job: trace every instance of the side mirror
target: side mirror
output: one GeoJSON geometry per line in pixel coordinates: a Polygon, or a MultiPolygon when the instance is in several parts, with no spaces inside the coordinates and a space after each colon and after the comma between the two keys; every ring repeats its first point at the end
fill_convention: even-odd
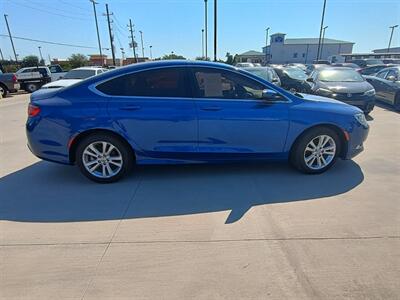
{"type": "Polygon", "coordinates": [[[305,80],[308,82],[314,82],[313,78],[311,77],[309,77],[305,80]]]}
{"type": "Polygon", "coordinates": [[[388,76],[387,79],[388,80],[393,82],[397,81],[397,78],[395,76],[391,75],[392,76],[388,76]]]}
{"type": "Polygon", "coordinates": [[[262,93],[262,98],[266,100],[277,100],[281,99],[281,97],[279,93],[273,90],[268,89],[264,89],[262,93]]]}

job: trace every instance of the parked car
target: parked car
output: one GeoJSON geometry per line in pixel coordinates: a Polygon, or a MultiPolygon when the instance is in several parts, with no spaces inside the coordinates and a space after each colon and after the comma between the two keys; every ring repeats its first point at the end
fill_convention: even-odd
{"type": "Polygon", "coordinates": [[[67,72],[62,70],[61,66],[57,64],[53,65],[48,66],[49,70],[50,70],[51,80],[51,81],[55,81],[60,79],[65,76],[67,72]]]}
{"type": "Polygon", "coordinates": [[[360,68],[357,64],[351,63],[333,63],[335,64],[331,64],[331,66],[338,67],[346,67],[355,69],[359,69],[360,68]]]}
{"type": "Polygon", "coordinates": [[[327,65],[331,65],[331,62],[327,60],[315,60],[314,59],[313,64],[320,64],[327,65]]]}
{"type": "Polygon", "coordinates": [[[326,68],[330,68],[331,66],[332,65],[320,64],[308,64],[305,72],[307,75],[311,74],[313,71],[318,70],[324,69],[326,68]]]}
{"type": "Polygon", "coordinates": [[[377,76],[365,76],[366,80],[375,88],[376,94],[377,99],[393,105],[396,110],[400,111],[400,66],[394,66],[382,70],[375,75],[377,76]]]}
{"type": "Polygon", "coordinates": [[[66,74],[62,79],[52,82],[46,84],[41,87],[45,89],[48,88],[61,88],[69,86],[85,79],[96,75],[101,74],[108,70],[100,67],[83,67],[79,68],[73,69],[66,73],[66,74]]]}
{"type": "Polygon", "coordinates": [[[355,60],[351,60],[350,63],[353,63],[358,65],[359,67],[364,68],[370,66],[377,65],[381,65],[385,63],[382,60],[378,59],[353,59],[355,60]]]}
{"type": "Polygon", "coordinates": [[[370,84],[357,72],[353,69],[340,67],[331,67],[331,68],[313,72],[307,80],[311,85],[311,89],[314,94],[332,98],[355,106],[361,109],[367,114],[373,110],[375,103],[375,92],[374,87],[370,84]]]}
{"type": "Polygon", "coordinates": [[[296,67],[302,69],[304,71],[308,70],[307,69],[307,66],[305,64],[299,63],[289,63],[283,66],[287,66],[296,67]]]}
{"type": "Polygon", "coordinates": [[[386,64],[400,64],[400,59],[386,58],[387,59],[382,59],[383,63],[386,64]]]}
{"type": "Polygon", "coordinates": [[[392,66],[393,65],[388,65],[384,64],[382,65],[375,65],[359,69],[358,72],[362,75],[368,75],[373,76],[379,72],[380,71],[388,67],[392,66]]]}
{"type": "Polygon", "coordinates": [[[259,63],[253,63],[253,66],[256,67],[261,67],[263,66],[259,63]]]}
{"type": "Polygon", "coordinates": [[[254,64],[252,63],[237,63],[235,66],[239,68],[252,67],[254,67],[254,64]]]}
{"type": "Polygon", "coordinates": [[[307,76],[305,72],[299,68],[295,67],[276,67],[274,69],[278,75],[280,79],[281,83],[281,87],[292,92],[309,93],[311,92],[310,85],[306,82],[307,76]]]}
{"type": "Polygon", "coordinates": [[[278,86],[281,86],[281,82],[279,77],[273,68],[269,67],[254,67],[250,68],[241,68],[244,70],[262,78],[267,81],[272,83],[278,86]]]}
{"type": "Polygon", "coordinates": [[[20,84],[19,84],[16,76],[15,73],[3,73],[0,69],[0,93],[3,98],[5,98],[9,92],[15,92],[20,89],[20,84]]]}
{"type": "Polygon", "coordinates": [[[183,60],[179,61],[162,61],[130,65],[90,78],[64,89],[42,89],[31,95],[26,126],[28,146],[35,155],[46,160],[67,164],[77,164],[84,175],[95,181],[104,183],[118,180],[129,171],[133,164],[205,163],[271,160],[288,160],[300,171],[311,174],[324,172],[332,166],[337,158],[350,159],[362,151],[369,128],[364,115],[358,108],[330,99],[309,95],[292,94],[250,73],[225,64],[183,60]]]}
{"type": "Polygon", "coordinates": [[[37,90],[46,83],[51,82],[51,73],[48,67],[42,66],[37,67],[28,67],[19,69],[16,73],[17,78],[21,88],[26,91],[31,93],[37,90]]]}

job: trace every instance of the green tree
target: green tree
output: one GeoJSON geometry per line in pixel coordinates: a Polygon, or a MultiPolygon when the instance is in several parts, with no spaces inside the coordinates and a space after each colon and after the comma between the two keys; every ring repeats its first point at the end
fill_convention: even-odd
{"type": "Polygon", "coordinates": [[[162,60],[166,60],[181,59],[185,60],[186,58],[184,56],[173,54],[175,53],[170,53],[172,54],[164,55],[162,58],[162,60]]]}
{"type": "Polygon", "coordinates": [[[210,61],[210,58],[200,57],[196,57],[195,60],[208,61],[210,61]]]}
{"type": "Polygon", "coordinates": [[[226,54],[226,59],[225,63],[231,65],[235,64],[234,63],[234,59],[233,55],[228,52],[226,54]]]}
{"type": "Polygon", "coordinates": [[[39,60],[38,56],[33,55],[29,55],[25,57],[24,57],[22,61],[22,67],[35,67],[39,65],[39,60]]]}
{"type": "Polygon", "coordinates": [[[85,55],[81,54],[72,54],[68,59],[69,63],[71,67],[71,68],[75,68],[82,67],[86,65],[87,65],[88,61],[87,57],[85,55]]]}

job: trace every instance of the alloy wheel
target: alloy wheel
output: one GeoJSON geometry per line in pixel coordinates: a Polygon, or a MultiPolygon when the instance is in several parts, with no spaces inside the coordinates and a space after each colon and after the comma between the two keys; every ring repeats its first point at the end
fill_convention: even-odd
{"type": "Polygon", "coordinates": [[[84,150],[82,154],[82,161],[84,166],[89,173],[96,177],[101,178],[109,178],[114,176],[120,172],[123,166],[123,159],[121,153],[118,148],[109,142],[101,141],[97,141],[88,145],[84,150]]]}
{"type": "Polygon", "coordinates": [[[323,169],[331,163],[335,157],[336,151],[336,144],[333,138],[328,135],[319,135],[311,140],[307,145],[304,152],[304,159],[305,163],[310,169],[317,170],[323,169]]]}

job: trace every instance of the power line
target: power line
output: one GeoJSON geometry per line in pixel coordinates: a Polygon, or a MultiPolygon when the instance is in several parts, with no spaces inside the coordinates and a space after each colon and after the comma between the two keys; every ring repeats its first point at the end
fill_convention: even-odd
{"type": "MultiPolygon", "coordinates": [[[[90,15],[90,13],[86,12],[87,13],[77,12],[75,8],[75,11],[74,11],[62,9],[46,5],[47,6],[46,8],[51,10],[55,10],[69,14],[76,15],[76,14],[81,15],[87,17],[91,16],[90,15]]],[[[30,3],[38,6],[43,6],[43,3],[33,2],[35,1],[30,0],[30,3]]],[[[84,10],[87,11],[87,10],[88,9],[84,10]]],[[[81,10],[83,10],[82,8],[81,10]]]]}
{"type": "Polygon", "coordinates": [[[33,7],[28,5],[15,2],[13,2],[9,1],[10,4],[12,4],[23,7],[39,11],[49,14],[59,16],[76,20],[85,21],[89,21],[89,19],[87,18],[80,18],[66,15],[43,9],[35,7],[33,7]]]}
{"type": "MultiPolygon", "coordinates": [[[[65,43],[56,42],[48,41],[41,40],[28,38],[24,37],[12,36],[13,39],[25,40],[27,41],[38,42],[48,44],[64,46],[80,48],[91,49],[97,49],[97,47],[84,46],[80,45],[71,44],[65,43]]],[[[9,37],[8,35],[4,34],[0,34],[1,37],[9,37]]],[[[101,48],[106,50],[108,48],[101,48]]]]}
{"type": "Polygon", "coordinates": [[[70,6],[76,8],[83,10],[87,11],[85,10],[87,9],[83,7],[75,4],[73,4],[67,1],[59,0],[60,2],[70,6]]]}

